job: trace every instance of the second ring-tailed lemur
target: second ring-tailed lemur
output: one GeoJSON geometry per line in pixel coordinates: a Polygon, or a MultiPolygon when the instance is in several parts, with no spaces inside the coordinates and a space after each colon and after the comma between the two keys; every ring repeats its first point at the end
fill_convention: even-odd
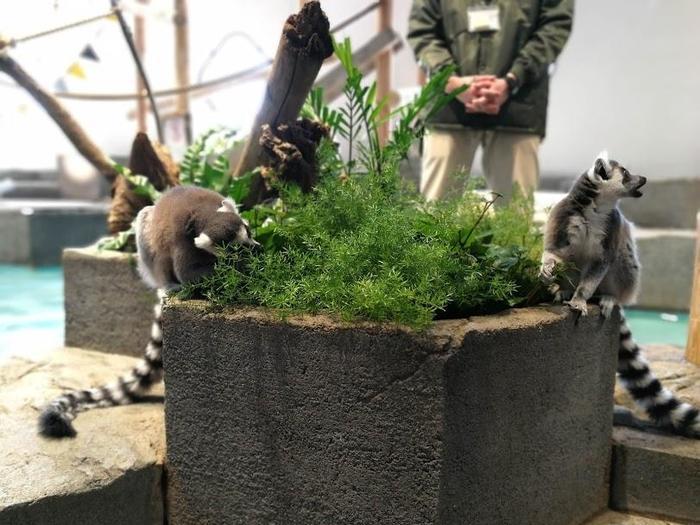
{"type": "MultiPolygon", "coordinates": [[[[603,152],[596,159],[592,167],[577,180],[569,194],[552,209],[545,230],[545,242],[540,275],[555,297],[582,315],[587,315],[587,301],[594,296],[599,297],[602,316],[608,318],[617,304],[621,307],[634,301],[639,285],[640,269],[631,225],[618,209],[617,202],[624,197],[640,198],[647,178],[632,174],[617,162],[608,158],[607,152],[603,152]]],[[[671,427],[679,434],[700,438],[700,418],[698,409],[680,401],[654,377],[621,312],[620,341],[618,356],[618,376],[635,400],[657,424],[671,427]]]]}
{"type": "Polygon", "coordinates": [[[233,242],[249,246],[257,246],[244,219],[238,214],[235,203],[215,192],[196,187],[176,186],[163,194],[156,204],[142,209],[136,219],[136,238],[139,273],[148,285],[158,290],[159,303],[155,305],[152,329],[143,360],[128,373],[120,377],[112,384],[96,388],[67,392],[52,401],[39,417],[39,430],[42,435],[53,437],[66,437],[76,435],[72,423],[77,412],[90,408],[128,404],[136,400],[162,379],[162,332],[161,319],[162,301],[167,291],[176,289],[183,284],[197,281],[212,271],[216,261],[215,248],[233,242]]]}

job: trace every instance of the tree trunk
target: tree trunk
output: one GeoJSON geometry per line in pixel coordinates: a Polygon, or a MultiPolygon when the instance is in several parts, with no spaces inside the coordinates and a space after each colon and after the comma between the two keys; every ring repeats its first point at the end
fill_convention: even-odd
{"type": "MultiPolygon", "coordinates": [[[[138,133],[134,140],[130,156],[129,167],[132,173],[145,176],[154,186],[157,190],[162,191],[179,183],[178,179],[179,171],[177,166],[166,149],[158,143],[152,143],[145,133],[138,133]]],[[[114,184],[113,198],[107,222],[109,233],[114,234],[128,230],[132,222],[140,210],[151,203],[149,199],[137,195],[133,190],[130,183],[123,177],[119,177],[114,184]]]]}
{"type": "Polygon", "coordinates": [[[52,118],[84,158],[89,162],[104,176],[111,182],[115,180],[117,173],[112,166],[112,162],[106,154],[90,139],[82,128],[58,100],[40,86],[27,72],[23,70],[17,62],[7,55],[0,55],[0,70],[10,76],[36,100],[52,118]]]}
{"type": "Polygon", "coordinates": [[[267,85],[263,104],[257,116],[240,160],[233,173],[234,178],[258,167],[264,159],[260,142],[263,126],[267,124],[274,131],[282,124],[288,124],[295,121],[307,96],[313,85],[322,64],[333,52],[328,20],[322,10],[318,1],[310,1],[303,5],[299,13],[289,17],[285,23],[267,85]]]}

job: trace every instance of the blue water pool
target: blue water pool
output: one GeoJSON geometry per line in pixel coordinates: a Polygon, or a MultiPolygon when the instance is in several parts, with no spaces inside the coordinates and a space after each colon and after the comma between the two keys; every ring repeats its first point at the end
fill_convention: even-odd
{"type": "Polygon", "coordinates": [[[63,288],[62,267],[36,268],[12,265],[0,265],[0,359],[12,355],[35,356],[55,348],[62,346],[64,326],[63,288]]]}
{"type": "MultiPolygon", "coordinates": [[[[0,265],[0,359],[12,355],[36,356],[62,346],[64,327],[63,285],[62,269],[59,267],[39,268],[11,265],[0,265]]],[[[627,316],[635,338],[640,344],[663,343],[684,347],[686,343],[688,324],[688,315],[654,311],[628,310],[627,316]]]]}

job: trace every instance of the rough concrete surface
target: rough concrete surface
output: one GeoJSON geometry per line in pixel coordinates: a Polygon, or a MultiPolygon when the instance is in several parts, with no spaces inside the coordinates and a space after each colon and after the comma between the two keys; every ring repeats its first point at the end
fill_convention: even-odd
{"type": "Polygon", "coordinates": [[[656,179],[650,178],[644,189],[644,197],[640,199],[623,199],[621,206],[624,215],[641,227],[657,228],[696,229],[696,216],[700,208],[700,178],[676,179],[656,179]]]}
{"type": "Polygon", "coordinates": [[[595,311],[576,325],[568,310],[553,307],[511,311],[488,317],[439,322],[426,334],[384,326],[339,324],[322,317],[279,318],[253,309],[212,313],[203,302],[172,303],[164,311],[168,469],[168,521],[173,524],[239,523],[312,524],[458,524],[539,525],[580,523],[605,508],[608,498],[612,400],[617,338],[617,321],[600,324],[595,311]]]}
{"type": "Polygon", "coordinates": [[[636,304],[641,307],[648,308],[674,310],[689,310],[691,296],[696,245],[696,230],[676,230],[648,229],[636,228],[635,233],[639,256],[642,267],[641,289],[636,304]]]}
{"type": "Polygon", "coordinates": [[[66,249],[63,254],[64,276],[65,324],[65,345],[133,356],[141,356],[148,341],[153,317],[153,306],[156,301],[155,293],[143,284],[137,272],[135,255],[108,251],[98,251],[95,247],[66,249]]]}
{"type": "MultiPolygon", "coordinates": [[[[611,489],[611,507],[618,509],[657,514],[700,523],[700,440],[688,439],[661,433],[642,432],[630,428],[616,427],[614,431],[613,467],[611,489]]],[[[662,383],[677,394],[680,399],[700,407],[700,367],[684,362],[682,349],[666,345],[649,345],[645,350],[646,357],[650,361],[652,369],[662,383]]],[[[616,402],[633,409],[640,418],[644,413],[635,407],[630,397],[619,385],[616,389],[616,402]]]]}
{"type": "Polygon", "coordinates": [[[671,521],[667,519],[648,517],[630,514],[624,514],[610,511],[600,515],[585,524],[588,525],[676,525],[681,522],[671,521]]]}
{"type": "Polygon", "coordinates": [[[107,204],[81,201],[11,199],[0,201],[0,262],[11,263],[30,264],[39,266],[60,264],[62,250],[68,246],[81,246],[93,242],[106,233],[106,224],[107,204]]]}
{"type": "Polygon", "coordinates": [[[75,349],[55,351],[46,361],[36,361],[14,358],[0,363],[0,515],[0,525],[88,525],[163,524],[162,469],[164,451],[163,406],[159,401],[115,408],[97,409],[80,414],[74,423],[78,434],[74,439],[52,440],[37,436],[36,419],[42,406],[64,389],[80,388],[100,385],[133,366],[135,359],[75,349]]]}

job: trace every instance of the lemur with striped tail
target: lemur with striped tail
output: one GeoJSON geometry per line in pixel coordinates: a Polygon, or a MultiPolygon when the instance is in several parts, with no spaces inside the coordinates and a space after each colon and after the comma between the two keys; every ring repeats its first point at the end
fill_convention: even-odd
{"type": "MultiPolygon", "coordinates": [[[[638,198],[642,196],[641,189],[647,181],[645,177],[634,175],[617,162],[608,158],[607,151],[598,156],[590,169],[578,178],[569,194],[553,208],[546,226],[540,277],[549,286],[557,301],[562,301],[581,315],[587,315],[587,301],[595,296],[599,298],[602,317],[609,318],[615,306],[628,305],[635,300],[640,280],[640,268],[631,223],[624,218],[617,205],[620,199],[626,197],[638,198]]],[[[670,427],[679,434],[700,439],[700,418],[698,409],[680,401],[655,378],[636,343],[621,311],[620,342],[618,354],[618,376],[634,399],[657,425],[670,427]]]]}
{"type": "Polygon", "coordinates": [[[155,205],[142,209],[136,219],[136,238],[139,271],[146,284],[157,289],[160,302],[154,306],[154,317],[149,341],[146,347],[144,358],[128,373],[118,378],[114,383],[96,388],[68,392],[51,401],[39,417],[39,433],[49,437],[70,437],[76,434],[72,421],[78,412],[95,407],[104,407],[128,404],[136,401],[162,379],[162,330],[161,321],[162,301],[167,292],[200,279],[212,271],[216,260],[216,248],[231,242],[253,247],[259,245],[252,238],[246,221],[238,214],[235,203],[215,192],[195,187],[178,186],[165,192],[155,205]]]}

